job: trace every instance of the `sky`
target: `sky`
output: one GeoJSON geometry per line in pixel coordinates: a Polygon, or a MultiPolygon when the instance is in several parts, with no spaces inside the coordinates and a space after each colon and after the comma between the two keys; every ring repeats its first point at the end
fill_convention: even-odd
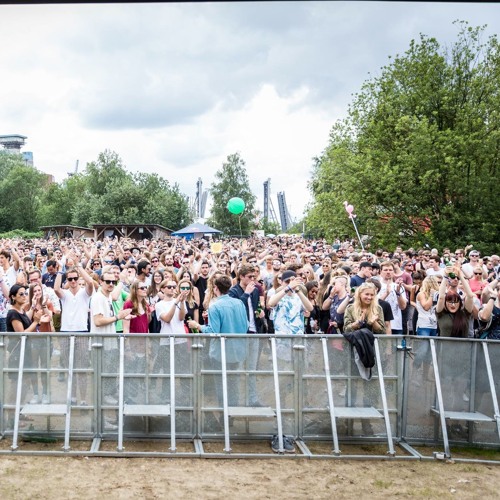
{"type": "Polygon", "coordinates": [[[346,117],[348,106],[365,80],[378,75],[390,56],[404,53],[421,33],[436,38],[443,46],[454,42],[459,31],[453,20],[467,20],[472,26],[487,25],[486,36],[500,32],[500,5],[483,3],[387,2],[298,2],[29,5],[0,5],[0,135],[17,134],[28,136],[23,151],[33,151],[35,166],[61,182],[79,161],[80,172],[106,148],[119,154],[128,171],[158,173],[189,197],[194,197],[199,176],[207,189],[228,155],[238,152],[245,162],[251,189],[257,197],[257,208],[263,211],[263,183],[271,178],[271,200],[278,215],[277,192],[284,192],[291,218],[299,221],[310,198],[308,186],[314,159],[328,146],[329,132],[336,121],[346,117]]]}

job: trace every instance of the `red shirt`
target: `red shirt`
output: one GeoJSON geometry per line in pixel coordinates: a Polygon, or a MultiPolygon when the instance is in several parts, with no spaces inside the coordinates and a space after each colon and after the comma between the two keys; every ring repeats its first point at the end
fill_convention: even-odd
{"type": "MultiPolygon", "coordinates": [[[[130,333],[149,333],[148,328],[149,324],[147,312],[143,314],[138,316],[130,320],[130,333]]],[[[133,308],[133,305],[132,301],[128,300],[123,304],[123,309],[133,308]]]]}

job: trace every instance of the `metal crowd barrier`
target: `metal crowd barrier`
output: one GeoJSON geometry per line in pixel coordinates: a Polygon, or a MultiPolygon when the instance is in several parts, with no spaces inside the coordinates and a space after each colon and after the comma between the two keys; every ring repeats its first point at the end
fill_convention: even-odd
{"type": "Polygon", "coordinates": [[[374,344],[376,363],[369,381],[361,377],[351,346],[341,336],[217,335],[110,335],[57,333],[53,334],[6,334],[0,337],[0,454],[54,454],[106,456],[275,457],[269,445],[272,435],[278,435],[278,455],[311,458],[357,458],[413,460],[451,458],[451,450],[466,445],[498,448],[500,437],[500,415],[497,398],[500,369],[500,342],[435,338],[389,336],[377,336],[374,344]],[[286,453],[283,435],[295,439],[296,454],[286,453]]]}

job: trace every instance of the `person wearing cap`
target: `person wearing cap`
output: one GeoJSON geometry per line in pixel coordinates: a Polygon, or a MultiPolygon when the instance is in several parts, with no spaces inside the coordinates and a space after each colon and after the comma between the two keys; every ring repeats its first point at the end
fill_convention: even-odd
{"type": "Polygon", "coordinates": [[[274,307],[274,321],[275,333],[280,334],[304,334],[304,311],[312,312],[313,306],[303,291],[302,287],[303,281],[294,271],[288,270],[283,272],[282,279],[283,286],[269,300],[269,307],[274,307]]]}
{"type": "Polygon", "coordinates": [[[359,269],[356,275],[352,276],[350,280],[350,285],[353,289],[359,286],[372,276],[372,265],[369,261],[364,261],[359,264],[359,269]]]}

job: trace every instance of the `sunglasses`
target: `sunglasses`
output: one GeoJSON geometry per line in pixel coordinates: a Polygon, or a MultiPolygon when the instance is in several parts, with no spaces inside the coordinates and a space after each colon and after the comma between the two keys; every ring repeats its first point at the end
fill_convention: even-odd
{"type": "Polygon", "coordinates": [[[166,285],[162,288],[174,289],[177,287],[174,285],[166,285]]]}
{"type": "Polygon", "coordinates": [[[27,292],[21,292],[16,295],[20,296],[27,296],[30,294],[27,292]]]}
{"type": "Polygon", "coordinates": [[[67,281],[78,281],[79,277],[69,277],[68,276],[67,281]]]}
{"type": "Polygon", "coordinates": [[[181,263],[184,265],[188,265],[191,263],[189,261],[185,261],[181,263]]]}
{"type": "Polygon", "coordinates": [[[153,263],[157,263],[160,261],[157,259],[152,259],[151,262],[153,263]]]}
{"type": "Polygon", "coordinates": [[[116,285],[117,283],[117,281],[115,280],[104,280],[102,281],[108,285],[113,284],[111,285],[116,285]]]}
{"type": "Polygon", "coordinates": [[[474,275],[478,276],[482,276],[483,273],[474,273],[474,275]]]}
{"type": "Polygon", "coordinates": [[[180,290],[184,291],[189,290],[191,290],[191,287],[180,287],[180,290]]]}
{"type": "Polygon", "coordinates": [[[148,287],[146,286],[139,286],[138,289],[141,290],[147,290],[148,287]]]}

